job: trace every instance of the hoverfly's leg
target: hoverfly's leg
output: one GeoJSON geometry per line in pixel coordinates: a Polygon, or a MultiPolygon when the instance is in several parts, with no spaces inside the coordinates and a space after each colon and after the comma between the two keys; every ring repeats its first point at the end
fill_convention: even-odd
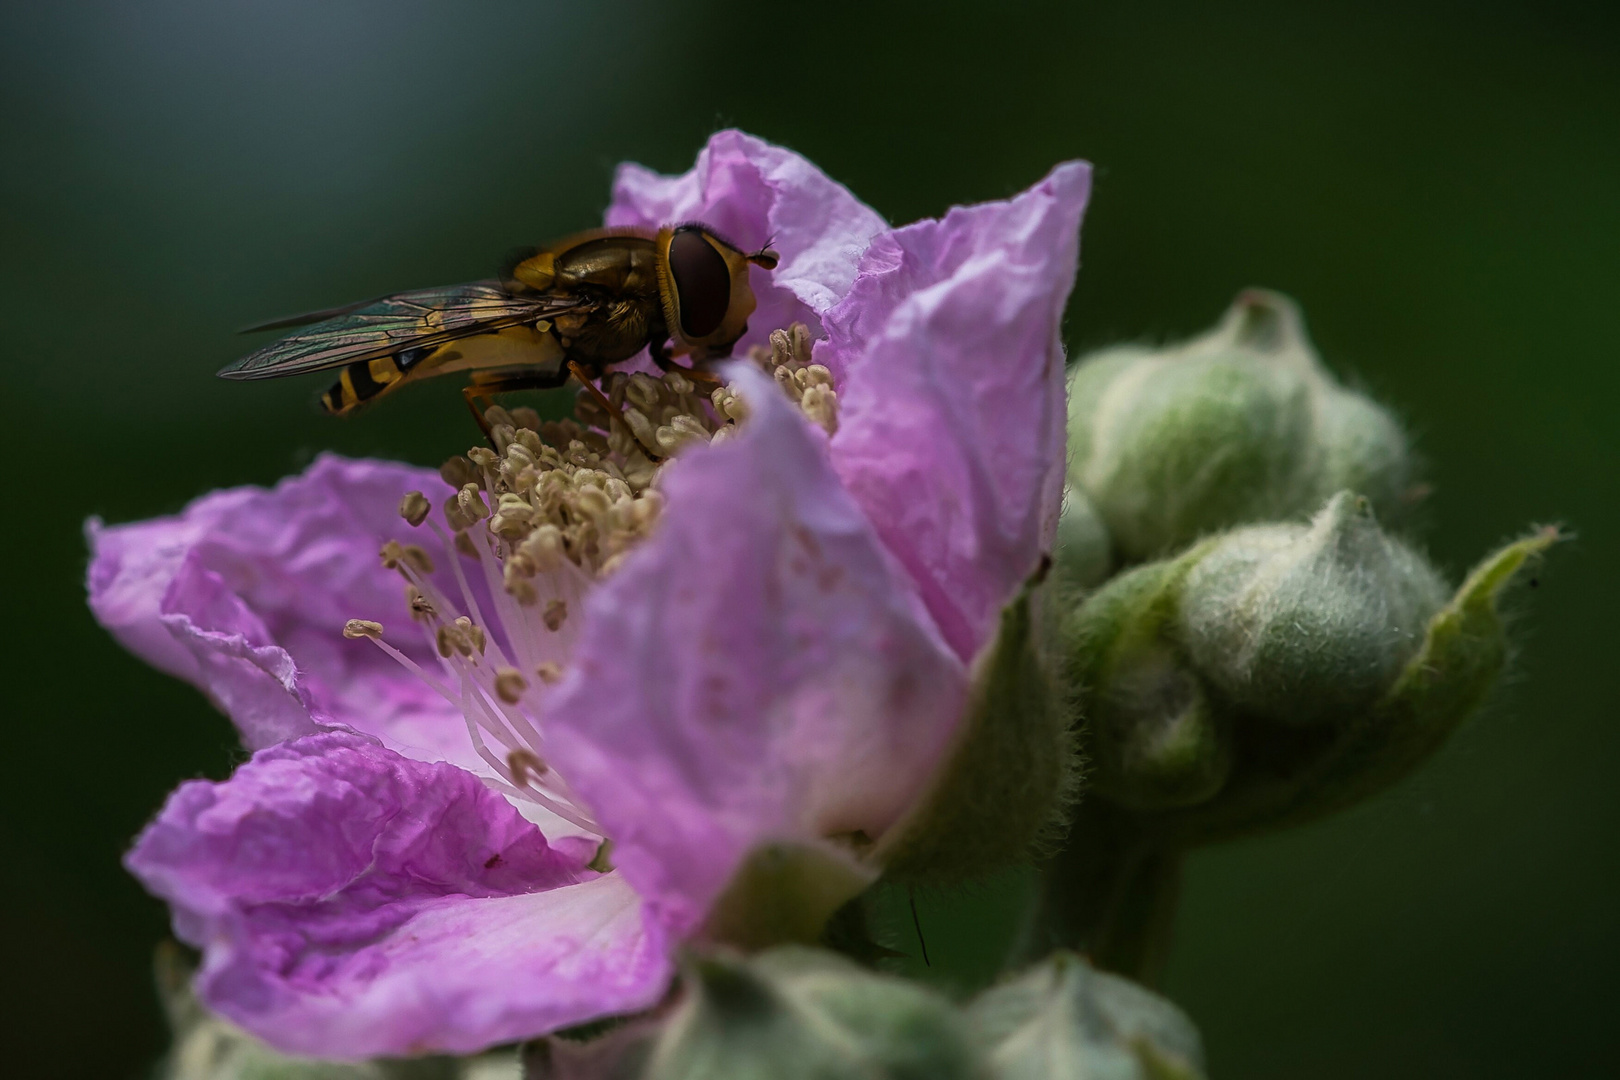
{"type": "Polygon", "coordinates": [[[712,373],[694,366],[688,367],[676,364],[673,359],[674,354],[668,343],[664,342],[649,347],[649,354],[654,363],[664,372],[677,372],[696,383],[703,384],[713,388],[723,385],[722,379],[712,373]]]}
{"type": "Polygon", "coordinates": [[[615,406],[592,379],[587,371],[576,361],[569,360],[564,368],[575,377],[603,410],[607,416],[624,424],[621,408],[615,406]]]}
{"type": "Polygon", "coordinates": [[[462,393],[474,418],[487,440],[493,445],[492,431],[484,414],[496,394],[535,389],[554,389],[565,384],[572,373],[565,367],[557,372],[524,372],[501,375],[495,374],[476,376],[463,389],[462,393]]]}
{"type": "Polygon", "coordinates": [[[463,397],[470,411],[486,440],[493,445],[493,438],[491,429],[484,415],[485,409],[479,407],[479,403],[489,401],[482,392],[482,388],[476,383],[470,383],[462,388],[463,397]]]}
{"type": "Polygon", "coordinates": [[[634,428],[624,418],[622,407],[614,405],[611,399],[604,394],[580,364],[574,361],[569,361],[567,367],[604,411],[610,423],[616,422],[622,425],[633,441],[651,461],[658,462],[663,460],[663,456],[636,436],[634,428]]]}

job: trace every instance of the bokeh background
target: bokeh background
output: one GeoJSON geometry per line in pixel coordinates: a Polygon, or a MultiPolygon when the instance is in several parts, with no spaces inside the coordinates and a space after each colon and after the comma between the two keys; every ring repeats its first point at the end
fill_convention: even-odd
{"type": "MultiPolygon", "coordinates": [[[[322,380],[227,385],[211,373],[247,347],[234,328],[265,318],[409,287],[487,276],[506,249],[595,223],[618,160],[681,171],[714,128],[735,124],[804,152],[895,223],[1024,188],[1058,159],[1085,156],[1099,169],[1067,331],[1072,353],[1119,339],[1172,338],[1206,327],[1242,286],[1267,285],[1297,296],[1332,367],[1396,407],[1415,431],[1435,485],[1423,541],[1454,577],[1487,548],[1534,522],[1565,521],[1577,530],[1523,601],[1519,653],[1508,686],[1420,775],[1353,814],[1280,836],[1209,850],[1192,859],[1167,990],[1202,1026],[1216,1078],[1601,1076],[1619,1074],[1620,860],[1615,649],[1620,486],[1620,29],[1615,16],[1552,0],[1276,2],[621,4],[148,0],[5,5],[0,11],[0,460],[5,463],[4,781],[0,785],[0,1021],[9,1076],[137,1077],[165,1041],[148,971],[166,916],[118,867],[123,847],[179,779],[226,774],[237,756],[228,726],[195,692],[136,663],[96,628],[83,605],[82,519],[151,517],[219,485],[273,482],[327,448],[435,463],[473,434],[450,379],[345,423],[314,413],[322,380]]],[[[970,981],[1003,937],[1016,881],[918,899],[938,980],[970,981]]]]}

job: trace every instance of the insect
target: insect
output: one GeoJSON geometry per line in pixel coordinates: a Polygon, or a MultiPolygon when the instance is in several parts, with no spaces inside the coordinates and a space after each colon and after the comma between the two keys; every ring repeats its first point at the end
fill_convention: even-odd
{"type": "MultiPolygon", "coordinates": [[[[407,383],[434,376],[465,371],[469,381],[463,392],[481,427],[487,427],[477,402],[508,391],[559,387],[575,376],[592,391],[606,366],[630,359],[646,347],[659,367],[669,371],[677,354],[689,354],[695,369],[710,359],[725,357],[743,334],[756,302],[747,274],[750,264],[774,270],[779,258],[768,246],[747,254],[701,223],[660,228],[656,234],[609,230],[580,234],[543,249],[532,249],[510,260],[501,278],[407,292],[262,324],[247,331],[300,328],[219,371],[221,377],[234,380],[264,379],[341,367],[337,382],[321,396],[322,407],[333,415],[345,415],[407,383]]],[[[700,381],[715,381],[698,369],[700,381]]]]}

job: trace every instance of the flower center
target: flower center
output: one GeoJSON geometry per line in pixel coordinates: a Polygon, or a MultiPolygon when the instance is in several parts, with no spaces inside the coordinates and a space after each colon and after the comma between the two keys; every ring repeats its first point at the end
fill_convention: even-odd
{"type": "MultiPolygon", "coordinates": [[[[425,524],[435,537],[438,556],[419,545],[388,541],[380,552],[384,566],[404,576],[407,604],[427,648],[412,650],[437,659],[423,665],[386,639],[381,624],[354,618],[343,628],[346,637],[370,639],[462,713],[473,748],[495,774],[484,781],[515,800],[536,804],[588,833],[605,834],[546,757],[543,697],[565,672],[578,632],[577,614],[586,593],[654,529],[664,503],[656,484],[663,462],[690,443],[724,440],[749,415],[735,388],[704,374],[670,371],[659,377],[615,372],[577,394],[573,419],[542,422],[533,409],[491,407],[485,414],[494,447],[476,447],[444,464],[440,474],[456,490],[437,511],[422,492],[407,493],[399,513],[414,528],[425,524]],[[436,556],[447,561],[456,587],[448,592],[433,579],[436,556]],[[716,384],[706,396],[698,392],[702,377],[716,384]]],[[[830,434],[836,430],[837,400],[827,368],[810,363],[810,335],[802,323],[770,334],[770,347],[749,353],[807,416],[830,434]]]]}

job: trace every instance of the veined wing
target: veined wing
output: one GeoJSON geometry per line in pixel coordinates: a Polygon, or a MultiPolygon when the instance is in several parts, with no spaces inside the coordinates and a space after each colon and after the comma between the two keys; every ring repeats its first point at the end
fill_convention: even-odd
{"type": "Polygon", "coordinates": [[[568,294],[512,295],[499,281],[483,281],[412,291],[391,295],[313,324],[284,337],[220,370],[219,377],[236,380],[272,378],[343,366],[409,349],[435,346],[448,341],[584,309],[589,302],[568,294]]]}

